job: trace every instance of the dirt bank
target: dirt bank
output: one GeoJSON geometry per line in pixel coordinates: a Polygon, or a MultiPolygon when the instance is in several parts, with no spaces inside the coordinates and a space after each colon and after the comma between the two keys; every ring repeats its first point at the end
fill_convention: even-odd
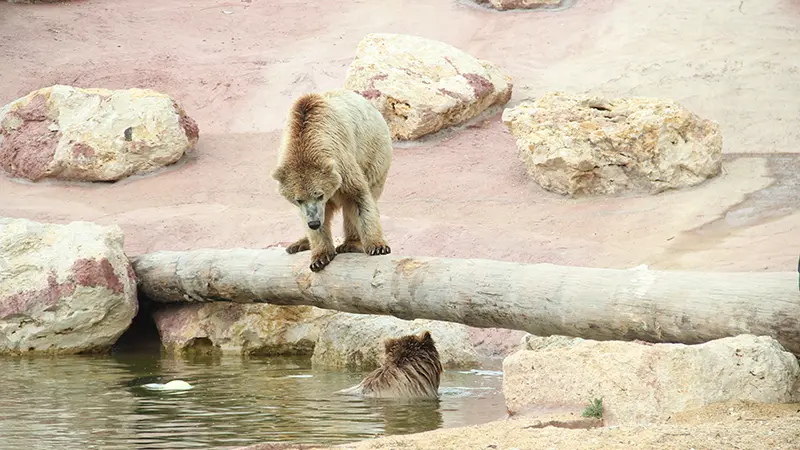
{"type": "Polygon", "coordinates": [[[707,450],[724,448],[735,449],[794,449],[800,439],[800,404],[786,405],[765,405],[732,403],[715,405],[675,415],[668,423],[638,427],[634,426],[582,429],[569,429],[551,426],[541,427],[542,419],[530,417],[523,417],[470,427],[438,430],[410,436],[381,438],[338,447],[355,450],[398,448],[411,450],[436,449],[541,449],[546,448],[581,449],[626,449],[683,450],[688,449],[707,450]]]}

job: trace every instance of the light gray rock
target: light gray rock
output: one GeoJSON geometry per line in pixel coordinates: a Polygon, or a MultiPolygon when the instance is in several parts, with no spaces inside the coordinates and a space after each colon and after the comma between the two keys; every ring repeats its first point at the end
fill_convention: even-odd
{"type": "Polygon", "coordinates": [[[388,316],[339,313],[328,319],[328,325],[321,331],[311,360],[314,365],[333,367],[346,367],[352,369],[370,370],[379,366],[384,360],[384,340],[419,333],[425,330],[431,331],[443,368],[464,368],[478,366],[481,361],[470,340],[469,332],[466,326],[454,323],[419,319],[410,321],[388,316]]]}
{"type": "Polygon", "coordinates": [[[73,222],[65,225],[34,222],[29,220],[0,218],[0,353],[76,353],[102,351],[109,349],[130,324],[138,310],[135,277],[132,267],[123,251],[124,236],[118,226],[107,227],[87,222],[73,222]]]}
{"type": "Polygon", "coordinates": [[[538,337],[529,335],[523,338],[523,348],[505,359],[503,365],[504,374],[503,387],[508,409],[516,411],[535,405],[581,406],[596,398],[603,398],[605,424],[631,424],[663,421],[674,413],[719,402],[742,400],[769,403],[788,403],[799,400],[800,367],[796,358],[771,337],[747,335],[726,338],[695,345],[671,344],[651,344],[615,341],[596,341],[558,336],[538,337]]]}
{"type": "Polygon", "coordinates": [[[670,189],[679,189],[697,185],[721,173],[722,137],[719,126],[713,121],[701,118],[671,100],[638,97],[610,99],[554,92],[549,92],[534,100],[529,100],[504,110],[502,120],[515,138],[519,156],[531,177],[546,190],[571,196],[588,195],[612,195],[626,192],[657,193],[670,189]]]}

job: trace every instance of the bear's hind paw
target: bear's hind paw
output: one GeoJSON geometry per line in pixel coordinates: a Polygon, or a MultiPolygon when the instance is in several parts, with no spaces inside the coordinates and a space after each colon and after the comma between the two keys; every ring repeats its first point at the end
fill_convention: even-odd
{"type": "Polygon", "coordinates": [[[288,254],[293,254],[304,251],[310,250],[310,244],[307,238],[301,238],[287,247],[285,249],[288,254]]]}

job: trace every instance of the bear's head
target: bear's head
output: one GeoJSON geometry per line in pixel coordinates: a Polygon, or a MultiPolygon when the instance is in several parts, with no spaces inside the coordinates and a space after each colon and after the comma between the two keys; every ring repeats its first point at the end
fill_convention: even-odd
{"type": "Polygon", "coordinates": [[[315,163],[305,162],[303,164],[288,162],[275,168],[271,175],[279,183],[279,193],[290,202],[294,204],[299,208],[301,216],[312,230],[318,229],[324,224],[326,204],[341,186],[342,180],[333,159],[326,159],[315,163]]]}
{"type": "Polygon", "coordinates": [[[426,330],[416,335],[409,335],[397,338],[386,340],[384,344],[387,363],[398,366],[402,366],[411,361],[423,359],[439,360],[439,355],[430,332],[426,330]]]}

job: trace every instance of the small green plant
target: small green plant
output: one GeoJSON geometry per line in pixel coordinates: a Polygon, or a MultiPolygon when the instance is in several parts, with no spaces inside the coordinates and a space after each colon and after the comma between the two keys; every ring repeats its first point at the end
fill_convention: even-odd
{"type": "Polygon", "coordinates": [[[600,419],[603,415],[603,409],[602,398],[596,398],[589,403],[582,413],[582,417],[587,417],[600,419]]]}

